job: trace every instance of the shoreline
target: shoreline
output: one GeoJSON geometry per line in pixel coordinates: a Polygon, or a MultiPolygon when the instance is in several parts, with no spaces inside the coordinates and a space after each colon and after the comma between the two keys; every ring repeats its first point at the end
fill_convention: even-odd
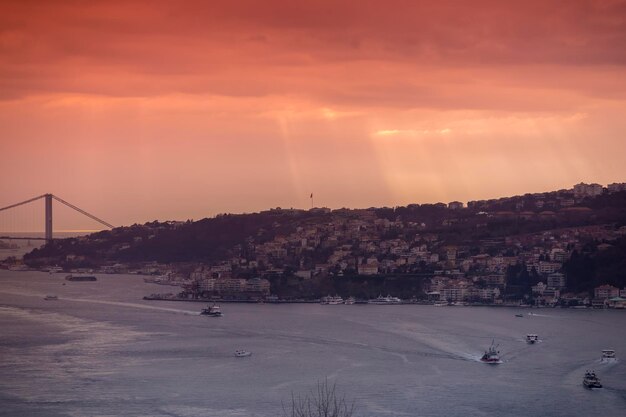
{"type": "MultiPolygon", "coordinates": [[[[340,305],[354,305],[361,306],[365,305],[384,306],[414,305],[440,307],[479,307],[502,308],[507,308],[527,310],[546,309],[594,310],[621,310],[613,308],[600,309],[589,307],[569,307],[531,306],[527,305],[523,306],[515,305],[491,304],[441,305],[435,305],[434,303],[422,302],[415,302],[406,301],[398,303],[380,304],[364,302],[357,302],[353,304],[337,304],[340,305]]],[[[155,295],[144,296],[142,300],[151,301],[170,301],[181,302],[204,303],[222,303],[227,304],[231,303],[252,304],[315,304],[326,305],[320,303],[320,300],[288,300],[284,299],[276,300],[265,300],[261,301],[257,300],[235,299],[198,299],[176,298],[166,298],[155,295]]]]}

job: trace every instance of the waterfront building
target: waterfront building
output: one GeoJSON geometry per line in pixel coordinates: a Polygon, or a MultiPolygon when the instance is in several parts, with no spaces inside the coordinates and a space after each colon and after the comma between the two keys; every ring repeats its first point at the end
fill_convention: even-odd
{"type": "Polygon", "coordinates": [[[619,288],[609,285],[605,284],[595,288],[594,291],[594,299],[606,299],[615,297],[619,297],[620,293],[619,288]]]}

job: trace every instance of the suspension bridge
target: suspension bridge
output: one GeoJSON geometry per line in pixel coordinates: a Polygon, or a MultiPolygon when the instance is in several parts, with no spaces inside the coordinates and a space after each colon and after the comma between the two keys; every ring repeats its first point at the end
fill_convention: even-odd
{"type": "MultiPolygon", "coordinates": [[[[107,222],[70,203],[52,194],[48,193],[24,201],[0,208],[0,212],[5,212],[8,210],[23,206],[43,199],[44,203],[44,219],[45,237],[31,237],[9,236],[0,236],[0,239],[46,240],[48,242],[53,240],[53,201],[56,201],[85,216],[109,228],[114,228],[114,226],[107,222]]],[[[4,234],[1,231],[0,234],[4,234]]]]}

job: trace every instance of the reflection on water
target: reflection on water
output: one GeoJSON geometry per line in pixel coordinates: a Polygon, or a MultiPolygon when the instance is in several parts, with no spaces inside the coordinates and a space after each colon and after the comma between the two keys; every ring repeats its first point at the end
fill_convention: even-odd
{"type": "Polygon", "coordinates": [[[618,311],[542,310],[521,320],[513,315],[518,311],[501,308],[436,308],[425,306],[372,306],[271,305],[223,304],[224,318],[211,318],[198,315],[203,304],[145,301],[141,296],[160,290],[136,276],[99,276],[97,282],[64,283],[62,274],[0,272],[0,358],[0,397],[5,415],[86,416],[107,415],[148,416],[279,416],[282,401],[288,401],[292,392],[301,393],[311,390],[316,382],[327,377],[356,402],[358,416],[411,415],[442,416],[490,415],[620,415],[626,405],[626,368],[619,358],[626,355],[626,313],[618,311]],[[503,364],[495,366],[484,365],[478,360],[493,338],[500,346],[503,364]],[[581,387],[584,369],[596,369],[606,389],[591,392],[581,387]],[[616,349],[618,362],[600,364],[600,351],[605,348],[616,349]],[[542,342],[529,346],[523,339],[527,333],[538,333],[542,342]],[[254,352],[250,358],[234,358],[236,348],[254,352]],[[43,301],[44,294],[56,294],[59,300],[43,301]]]}

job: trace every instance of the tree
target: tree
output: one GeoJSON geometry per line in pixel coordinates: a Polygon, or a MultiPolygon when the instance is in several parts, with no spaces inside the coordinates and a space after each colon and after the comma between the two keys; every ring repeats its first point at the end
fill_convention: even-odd
{"type": "Polygon", "coordinates": [[[337,395],[336,384],[329,385],[328,380],[326,379],[322,382],[318,382],[315,390],[303,396],[295,396],[292,392],[291,406],[287,407],[283,403],[283,413],[284,417],[351,417],[354,412],[354,403],[348,403],[344,395],[337,395]]]}

